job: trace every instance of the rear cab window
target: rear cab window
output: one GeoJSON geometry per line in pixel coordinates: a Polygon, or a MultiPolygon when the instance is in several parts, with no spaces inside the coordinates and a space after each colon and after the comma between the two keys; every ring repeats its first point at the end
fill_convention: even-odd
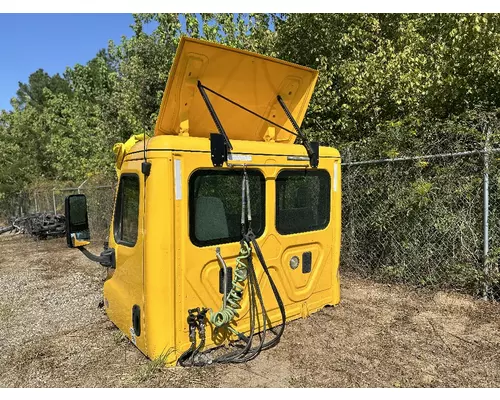
{"type": "Polygon", "coordinates": [[[331,197],[330,193],[331,177],[329,173],[325,170],[315,170],[305,169],[303,170],[284,170],[279,173],[276,179],[276,228],[279,234],[284,235],[321,230],[328,226],[330,219],[330,205],[331,197]]]}
{"type": "MultiPolygon", "coordinates": [[[[242,237],[241,226],[242,188],[243,170],[224,170],[204,169],[195,171],[191,176],[189,182],[189,229],[191,242],[199,247],[240,241],[242,237]]],[[[265,180],[263,174],[258,170],[247,169],[250,191],[253,233],[258,237],[264,232],[265,222],[265,180]]]]}

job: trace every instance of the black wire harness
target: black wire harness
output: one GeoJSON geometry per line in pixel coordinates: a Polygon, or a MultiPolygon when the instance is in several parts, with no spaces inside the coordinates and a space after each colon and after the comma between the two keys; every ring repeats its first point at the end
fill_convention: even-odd
{"type": "Polygon", "coordinates": [[[182,366],[202,366],[213,363],[227,364],[232,363],[245,363],[257,357],[262,350],[270,349],[279,343],[285,329],[286,313],[283,302],[277,287],[270,273],[262,252],[251,227],[251,214],[249,184],[246,169],[244,169],[242,187],[242,217],[241,221],[243,238],[241,242],[246,242],[252,249],[247,257],[249,309],[250,319],[250,329],[248,337],[242,334],[238,335],[239,339],[245,343],[238,349],[229,352],[211,360],[206,355],[200,352],[205,343],[206,308],[189,310],[187,320],[189,328],[190,348],[179,357],[178,364],[182,366]],[[269,320],[260,285],[258,280],[253,261],[253,250],[256,255],[270,284],[273,293],[281,314],[281,324],[274,336],[266,342],[268,330],[274,331],[268,326],[269,320]],[[199,333],[200,344],[196,347],[196,329],[199,333]],[[259,336],[259,343],[253,346],[255,336],[259,336]],[[262,325],[262,332],[258,332],[262,325]],[[262,319],[259,318],[259,313],[262,319]]]}

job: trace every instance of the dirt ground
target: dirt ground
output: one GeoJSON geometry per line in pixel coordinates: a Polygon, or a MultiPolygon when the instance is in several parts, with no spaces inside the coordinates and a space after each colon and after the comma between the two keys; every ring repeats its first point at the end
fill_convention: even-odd
{"type": "Polygon", "coordinates": [[[38,241],[18,235],[1,235],[0,243],[0,387],[97,387],[120,386],[173,387],[426,387],[500,387],[500,304],[485,302],[453,293],[416,291],[400,285],[386,285],[344,276],[342,282],[342,301],[339,306],[326,308],[307,319],[289,323],[280,344],[245,365],[211,366],[203,368],[163,368],[145,358],[119,331],[107,318],[103,310],[99,308],[104,272],[100,266],[87,260],[77,251],[66,248],[64,239],[38,241]]]}

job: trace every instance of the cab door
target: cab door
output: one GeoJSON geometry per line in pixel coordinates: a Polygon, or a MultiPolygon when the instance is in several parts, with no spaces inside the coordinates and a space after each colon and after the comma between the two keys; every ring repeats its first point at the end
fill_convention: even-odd
{"type": "Polygon", "coordinates": [[[144,307],[143,292],[143,271],[144,217],[144,189],[143,174],[139,171],[140,163],[136,161],[128,163],[122,167],[116,199],[113,219],[110,231],[110,245],[115,249],[116,267],[111,276],[104,284],[104,299],[107,314],[113,322],[142,352],[146,353],[146,347],[144,335],[143,312],[144,307]],[[132,168],[137,164],[137,169],[132,168]]]}
{"type": "Polygon", "coordinates": [[[327,304],[334,304],[334,274],[335,264],[333,256],[333,245],[334,227],[337,223],[336,216],[332,211],[332,161],[322,159],[320,168],[314,169],[295,169],[291,168],[283,169],[277,174],[275,182],[275,223],[276,237],[282,249],[280,264],[285,280],[284,289],[291,304],[286,313],[292,318],[300,314],[304,317],[327,304]]]}

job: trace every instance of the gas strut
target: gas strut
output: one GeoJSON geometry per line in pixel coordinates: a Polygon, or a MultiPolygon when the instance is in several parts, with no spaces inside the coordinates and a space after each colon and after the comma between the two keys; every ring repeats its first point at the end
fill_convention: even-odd
{"type": "MultiPolygon", "coordinates": [[[[319,159],[319,143],[317,142],[309,141],[306,136],[302,133],[298,124],[289,110],[281,96],[278,94],[276,98],[291,124],[295,130],[295,132],[282,126],[271,120],[259,114],[236,102],[208,87],[203,85],[199,80],[197,86],[211,116],[218,130],[219,134],[223,136],[225,149],[225,154],[217,156],[213,153],[211,158],[217,158],[219,162],[213,165],[222,166],[221,161],[227,161],[227,155],[233,148],[217,114],[207,95],[206,91],[210,92],[215,95],[232,104],[280,129],[300,138],[302,140],[302,144],[305,148],[308,155],[311,167],[316,168],[318,167],[319,159]]],[[[213,145],[212,152],[216,151],[217,145],[213,145]]]]}

